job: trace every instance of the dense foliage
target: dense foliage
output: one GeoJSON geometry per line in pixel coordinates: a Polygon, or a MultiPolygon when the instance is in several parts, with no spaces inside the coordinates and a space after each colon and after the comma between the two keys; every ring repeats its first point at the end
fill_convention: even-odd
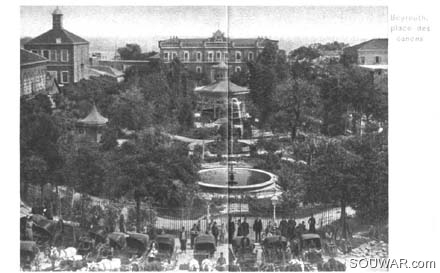
{"type": "MultiPolygon", "coordinates": [[[[108,198],[128,198],[136,201],[136,223],[142,222],[140,208],[143,202],[161,207],[172,208],[191,205],[200,201],[195,199],[197,174],[200,152],[189,158],[187,146],[170,140],[167,133],[176,134],[198,138],[217,137],[220,141],[210,145],[218,150],[224,147],[229,130],[223,125],[218,131],[197,129],[193,127],[196,102],[192,91],[195,85],[206,82],[206,76],[188,72],[176,58],[170,63],[152,62],[145,66],[128,69],[124,83],[118,83],[107,77],[92,78],[68,86],[54,98],[58,108],[52,109],[48,96],[40,95],[30,98],[23,97],[21,103],[21,178],[23,199],[30,184],[42,186],[47,183],[69,186],[80,192],[108,198]],[[92,143],[75,133],[75,122],[88,114],[94,102],[109,122],[99,143],[92,143]],[[126,139],[124,144],[118,145],[117,139],[126,139]]],[[[364,221],[380,221],[388,218],[387,79],[383,77],[377,79],[370,71],[338,61],[321,61],[322,51],[340,50],[346,45],[336,42],[323,45],[318,44],[298,48],[287,54],[269,42],[255,61],[248,63],[249,73],[238,72],[231,75],[232,81],[240,85],[248,84],[250,92],[247,108],[251,115],[252,124],[263,130],[288,137],[261,141],[250,149],[255,167],[274,172],[280,177],[279,183],[285,192],[280,204],[282,211],[295,210],[300,203],[339,205],[344,218],[347,206],[354,207],[364,221]],[[258,154],[263,149],[266,153],[258,154]]],[[[149,54],[141,52],[137,45],[128,45],[118,51],[123,59],[142,59],[149,54]]],[[[270,202],[262,202],[263,206],[270,206],[270,202]]]]}

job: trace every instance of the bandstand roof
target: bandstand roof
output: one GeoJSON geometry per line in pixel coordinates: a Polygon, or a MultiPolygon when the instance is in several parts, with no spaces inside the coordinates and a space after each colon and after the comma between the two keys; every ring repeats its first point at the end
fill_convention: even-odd
{"type": "Polygon", "coordinates": [[[194,90],[194,92],[199,94],[206,95],[223,96],[230,95],[234,96],[235,95],[239,95],[248,94],[249,92],[249,88],[240,86],[233,83],[228,79],[224,79],[219,81],[218,81],[209,85],[197,87],[194,90]]]}
{"type": "Polygon", "coordinates": [[[84,125],[93,126],[100,126],[105,125],[108,121],[108,119],[102,116],[98,111],[95,104],[94,103],[91,111],[88,116],[83,119],[81,119],[77,122],[84,125]]]}

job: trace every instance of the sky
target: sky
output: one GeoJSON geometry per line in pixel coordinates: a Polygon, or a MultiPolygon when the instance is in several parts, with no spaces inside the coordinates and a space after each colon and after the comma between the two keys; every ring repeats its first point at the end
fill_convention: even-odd
{"type": "MultiPolygon", "coordinates": [[[[387,37],[387,8],[382,6],[328,6],[233,6],[87,6],[60,6],[64,16],[64,28],[84,38],[110,38],[120,41],[145,41],[141,46],[153,48],[157,47],[157,41],[171,36],[186,37],[210,37],[218,28],[232,38],[267,37],[273,39],[280,40],[280,47],[298,47],[301,43],[308,44],[315,42],[330,42],[335,40],[352,44],[374,38],[382,38],[387,37]]],[[[29,36],[34,37],[50,29],[52,22],[51,14],[56,6],[21,6],[20,13],[21,28],[20,33],[22,37],[29,36]]]]}

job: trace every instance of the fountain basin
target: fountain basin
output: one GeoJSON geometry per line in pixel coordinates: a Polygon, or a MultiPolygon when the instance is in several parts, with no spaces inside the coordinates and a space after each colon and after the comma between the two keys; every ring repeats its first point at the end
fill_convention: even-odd
{"type": "Polygon", "coordinates": [[[243,168],[237,167],[233,168],[234,180],[235,181],[234,185],[229,185],[230,173],[230,169],[226,167],[219,167],[217,168],[204,169],[199,171],[199,175],[201,179],[198,183],[202,190],[210,192],[215,191],[225,192],[224,191],[230,192],[233,191],[235,192],[240,191],[244,192],[248,191],[250,192],[274,186],[278,180],[277,176],[269,172],[257,169],[243,168]]]}

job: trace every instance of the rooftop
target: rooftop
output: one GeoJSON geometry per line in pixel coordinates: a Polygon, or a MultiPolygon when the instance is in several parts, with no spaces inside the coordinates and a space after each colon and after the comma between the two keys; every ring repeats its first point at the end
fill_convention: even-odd
{"type": "Polygon", "coordinates": [[[223,80],[218,81],[209,85],[197,87],[194,90],[195,93],[210,95],[208,94],[217,95],[224,95],[228,94],[233,95],[238,95],[245,94],[249,93],[249,88],[240,86],[233,83],[227,79],[223,79],[223,80]]]}
{"type": "Polygon", "coordinates": [[[26,45],[45,44],[88,44],[89,42],[82,38],[66,30],[61,28],[62,29],[52,29],[40,35],[26,43],[26,45]],[[61,39],[58,41],[57,43],[57,39],[61,39]]]}
{"type": "Polygon", "coordinates": [[[47,63],[48,60],[45,58],[41,56],[30,51],[24,49],[20,49],[20,64],[21,66],[26,65],[28,65],[40,63],[42,64],[47,63]]]}
{"type": "Polygon", "coordinates": [[[90,66],[89,69],[96,74],[101,75],[106,75],[112,77],[120,77],[124,76],[124,73],[121,71],[116,69],[109,66],[101,65],[97,65],[93,66],[90,66]]]}
{"type": "Polygon", "coordinates": [[[108,121],[108,119],[102,116],[98,111],[95,104],[94,103],[91,111],[87,117],[78,121],[78,123],[91,126],[91,125],[100,126],[105,125],[108,121]]]}
{"type": "Polygon", "coordinates": [[[204,38],[178,38],[177,36],[171,37],[166,40],[159,41],[159,44],[164,43],[168,43],[172,44],[181,43],[185,46],[202,46],[205,42],[210,43],[232,43],[236,46],[253,46],[257,44],[257,42],[269,41],[276,42],[278,41],[272,40],[266,38],[261,37],[255,38],[229,38],[225,36],[219,29],[210,37],[204,38]]]}
{"type": "Polygon", "coordinates": [[[386,38],[380,38],[376,39],[372,39],[356,45],[352,46],[352,48],[359,50],[373,50],[378,49],[387,50],[388,48],[388,39],[386,38]]]}

